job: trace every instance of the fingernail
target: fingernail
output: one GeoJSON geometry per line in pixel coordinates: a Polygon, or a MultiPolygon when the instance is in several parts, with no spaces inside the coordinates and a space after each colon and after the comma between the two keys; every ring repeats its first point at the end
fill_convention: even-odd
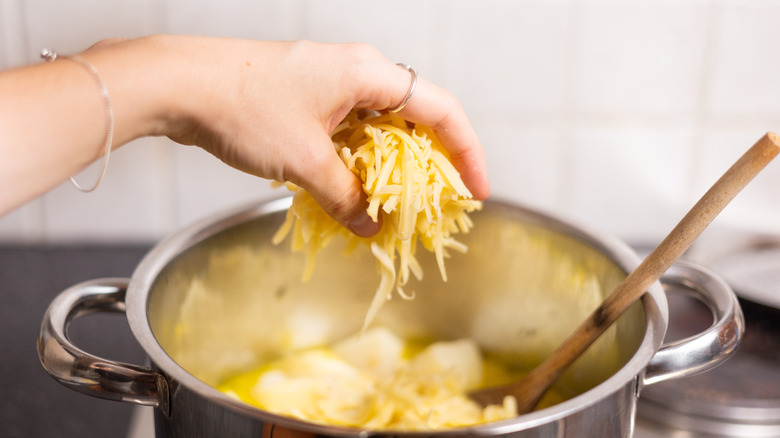
{"type": "Polygon", "coordinates": [[[346,226],[355,234],[361,237],[370,237],[377,233],[380,227],[380,224],[374,221],[367,213],[363,212],[351,220],[346,226]]]}

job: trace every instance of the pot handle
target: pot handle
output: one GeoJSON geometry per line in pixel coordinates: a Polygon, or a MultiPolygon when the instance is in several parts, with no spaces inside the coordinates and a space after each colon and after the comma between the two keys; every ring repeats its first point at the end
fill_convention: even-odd
{"type": "Polygon", "coordinates": [[[714,368],[735,353],[744,332],[744,318],[736,296],[728,284],[712,272],[700,266],[690,263],[681,261],[674,264],[662,277],[661,281],[664,286],[677,286],[689,291],[710,307],[713,314],[714,323],[706,330],[694,336],[664,344],[649,362],[644,374],[643,385],[647,385],[699,373],[714,368]]]}
{"type": "Polygon", "coordinates": [[[67,334],[67,328],[72,320],[85,315],[98,312],[125,313],[125,294],[130,280],[126,278],[104,278],[89,281],[72,286],[59,294],[50,305],[43,319],[38,340],[38,352],[40,361],[47,372],[55,379],[69,388],[91,396],[112,400],[157,407],[167,415],[169,411],[169,399],[168,382],[163,375],[145,367],[108,360],[92,355],[76,347],[70,340],[67,334]]]}

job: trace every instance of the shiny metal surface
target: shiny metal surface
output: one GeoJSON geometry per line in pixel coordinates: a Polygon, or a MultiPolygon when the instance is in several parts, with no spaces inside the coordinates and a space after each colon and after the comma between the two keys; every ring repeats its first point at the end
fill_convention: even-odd
{"type": "MultiPolygon", "coordinates": [[[[289,198],[246,208],[207,220],[179,232],[155,247],[140,264],[128,286],[126,312],[132,331],[154,364],[150,373],[165,376],[170,394],[170,412],[155,409],[156,436],[470,436],[559,437],[571,436],[628,437],[632,434],[637,398],[646,368],[660,347],[667,324],[666,299],[659,283],[655,285],[562,377],[560,389],[569,400],[509,421],[434,433],[375,432],[312,424],[274,415],[229,398],[212,387],[231,374],[258,366],[263,360],[288,350],[331,342],[359,330],[377,281],[371,257],[346,258],[336,247],[319,256],[314,278],[308,283],[299,282],[304,256],[270,244],[270,237],[282,221],[289,198]]],[[[390,300],[376,321],[409,338],[445,339],[472,336],[487,352],[531,366],[555,347],[639,261],[636,255],[617,239],[573,226],[531,210],[491,201],[474,217],[475,231],[461,239],[470,247],[468,257],[457,255],[447,260],[449,282],[442,283],[432,258],[420,257],[427,277],[420,283],[408,287],[418,293],[414,301],[390,300]]],[[[655,377],[687,373],[684,367],[672,369],[664,359],[655,377]]],[[[713,362],[706,364],[686,362],[698,371],[713,362]]],[[[732,293],[728,289],[711,292],[715,295],[732,293]]],[[[721,309],[718,298],[712,306],[721,309]]]]}
{"type": "MultiPolygon", "coordinates": [[[[231,374],[258,365],[264,356],[278,354],[279,350],[329,342],[358,331],[377,281],[372,258],[358,256],[345,263],[338,247],[320,255],[312,282],[299,283],[303,256],[266,243],[283,219],[288,199],[256,208],[254,216],[237,222],[228,214],[229,226],[218,219],[185,231],[157,247],[169,254],[147,256],[135,273],[140,295],[130,285],[128,311],[131,327],[156,364],[186,389],[185,394],[201,396],[245,415],[293,429],[304,429],[325,435],[373,433],[311,425],[271,415],[238,402],[214,390],[213,386],[231,374]],[[250,261],[244,268],[233,264],[231,259],[250,261]]],[[[420,258],[427,276],[422,284],[408,287],[418,292],[415,301],[392,300],[380,313],[377,323],[386,325],[403,336],[448,339],[469,335],[490,352],[532,362],[549,353],[603,298],[603,289],[610,289],[625,275],[626,267],[637,265],[637,257],[624,245],[608,235],[599,237],[541,214],[494,202],[473,218],[478,229],[463,238],[469,249],[468,257],[451,257],[447,263],[449,283],[440,282],[433,258],[420,258]],[[577,290],[571,279],[591,276],[598,285],[590,296],[577,290]]],[[[563,380],[571,399],[554,407],[521,417],[525,420],[443,433],[454,435],[492,435],[522,431],[531,437],[540,426],[549,433],[557,421],[576,423],[587,420],[593,430],[609,427],[611,436],[628,436],[631,422],[612,422],[616,417],[631,419],[633,401],[620,410],[610,404],[609,414],[594,422],[592,412],[577,419],[583,405],[593,405],[617,392],[634,393],[636,376],[659,347],[665,325],[665,301],[659,286],[655,294],[633,309],[563,380]]],[[[187,421],[171,421],[187,428],[187,421]]]]}
{"type": "Polygon", "coordinates": [[[106,278],[93,280],[76,285],[60,293],[50,305],[43,319],[38,344],[39,357],[46,371],[61,383],[76,391],[100,398],[157,407],[163,412],[169,412],[169,402],[167,381],[160,374],[143,367],[104,359],[91,355],[72,344],[67,335],[68,324],[74,319],[95,312],[112,312],[121,313],[125,311],[125,296],[128,279],[116,278],[106,278]]]}
{"type": "MultiPolygon", "coordinates": [[[[740,303],[746,323],[745,333],[735,354],[724,364],[708,372],[647,387],[639,401],[637,415],[643,424],[658,430],[674,431],[676,435],[695,437],[780,437],[780,313],[777,309],[741,299],[740,303]]],[[[712,312],[699,300],[680,287],[674,286],[667,290],[672,317],[666,339],[680,339],[709,325],[712,319],[712,312]]]]}
{"type": "Polygon", "coordinates": [[[703,302],[707,303],[713,313],[714,321],[710,328],[696,335],[662,346],[648,364],[643,379],[645,386],[667,380],[688,376],[713,368],[727,359],[735,353],[744,332],[745,322],[737,297],[726,283],[712,272],[701,267],[684,262],[679,262],[667,271],[663,277],[663,283],[668,286],[685,288],[692,294],[696,294],[703,302]]]}

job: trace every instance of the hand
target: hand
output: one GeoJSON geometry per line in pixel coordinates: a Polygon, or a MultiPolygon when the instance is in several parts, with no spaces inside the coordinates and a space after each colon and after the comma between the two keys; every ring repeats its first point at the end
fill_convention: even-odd
{"type": "MultiPolygon", "coordinates": [[[[171,51],[171,60],[189,73],[188,86],[178,90],[183,94],[174,100],[185,103],[180,110],[186,123],[165,134],[177,142],[201,146],[235,168],[264,178],[292,182],[309,191],[330,215],[360,236],[373,235],[380,228],[365,213],[367,204],[358,179],[348,171],[334,151],[329,133],[353,107],[381,110],[395,106],[405,98],[411,79],[410,73],[391,62],[370,46],[362,44],[325,44],[309,42],[266,42],[166,37],[159,44],[171,51]]],[[[409,121],[430,126],[434,129],[469,189],[477,199],[485,199],[489,193],[483,150],[459,102],[449,93],[420,78],[412,98],[400,114],[409,121]]]]}
{"type": "MultiPolygon", "coordinates": [[[[395,65],[370,46],[362,44],[327,44],[308,42],[271,42],[180,36],[157,36],[128,40],[105,40],[80,55],[97,68],[109,91],[115,117],[113,143],[114,149],[138,137],[163,134],[178,142],[203,147],[233,167],[264,178],[292,182],[309,191],[330,215],[360,236],[371,236],[380,228],[365,214],[366,204],[359,180],[347,169],[334,151],[329,133],[354,106],[380,110],[396,106],[405,97],[411,80],[409,72],[395,65]]],[[[17,187],[0,195],[0,215],[45,192],[100,157],[106,136],[105,107],[91,73],[73,61],[63,60],[0,73],[0,183],[17,187]]],[[[420,78],[415,93],[400,114],[407,120],[433,127],[475,199],[485,199],[489,193],[483,150],[460,104],[450,93],[420,78]]]]}

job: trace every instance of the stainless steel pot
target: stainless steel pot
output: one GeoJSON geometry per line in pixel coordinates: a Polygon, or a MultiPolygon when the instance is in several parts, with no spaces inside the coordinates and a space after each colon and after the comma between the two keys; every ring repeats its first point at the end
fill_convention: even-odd
{"type": "MultiPolygon", "coordinates": [[[[632,435],[636,402],[644,385],[703,371],[717,365],[735,351],[744,327],[738,302],[728,286],[709,272],[688,264],[677,264],[665,276],[664,282],[676,282],[698,292],[713,310],[715,324],[699,335],[671,345],[661,345],[668,322],[667,302],[661,284],[655,284],[596,344],[565,373],[556,389],[568,400],[511,420],[462,429],[434,432],[377,432],[313,424],[275,415],[231,399],[214,388],[220,381],[287,350],[331,342],[359,331],[378,279],[371,255],[359,253],[346,256],[334,245],[319,256],[312,281],[301,283],[304,255],[270,244],[271,237],[283,220],[290,198],[245,207],[196,224],[161,242],[143,259],[131,279],[99,279],[80,284],[62,292],[52,303],[42,323],[38,352],[45,369],[56,379],[76,391],[103,398],[154,406],[157,437],[384,436],[628,437],[632,435]],[[150,358],[150,366],[129,365],[96,357],[77,348],[67,337],[68,322],[90,312],[125,312],[133,333],[150,358]]],[[[406,287],[417,292],[415,300],[391,300],[375,320],[403,337],[435,339],[473,338],[489,353],[532,366],[552,350],[640,260],[625,244],[610,236],[583,229],[535,211],[499,202],[486,202],[484,210],[474,215],[475,229],[460,239],[469,246],[469,253],[447,259],[448,283],[441,282],[433,257],[421,256],[426,279],[406,287]]]]}

